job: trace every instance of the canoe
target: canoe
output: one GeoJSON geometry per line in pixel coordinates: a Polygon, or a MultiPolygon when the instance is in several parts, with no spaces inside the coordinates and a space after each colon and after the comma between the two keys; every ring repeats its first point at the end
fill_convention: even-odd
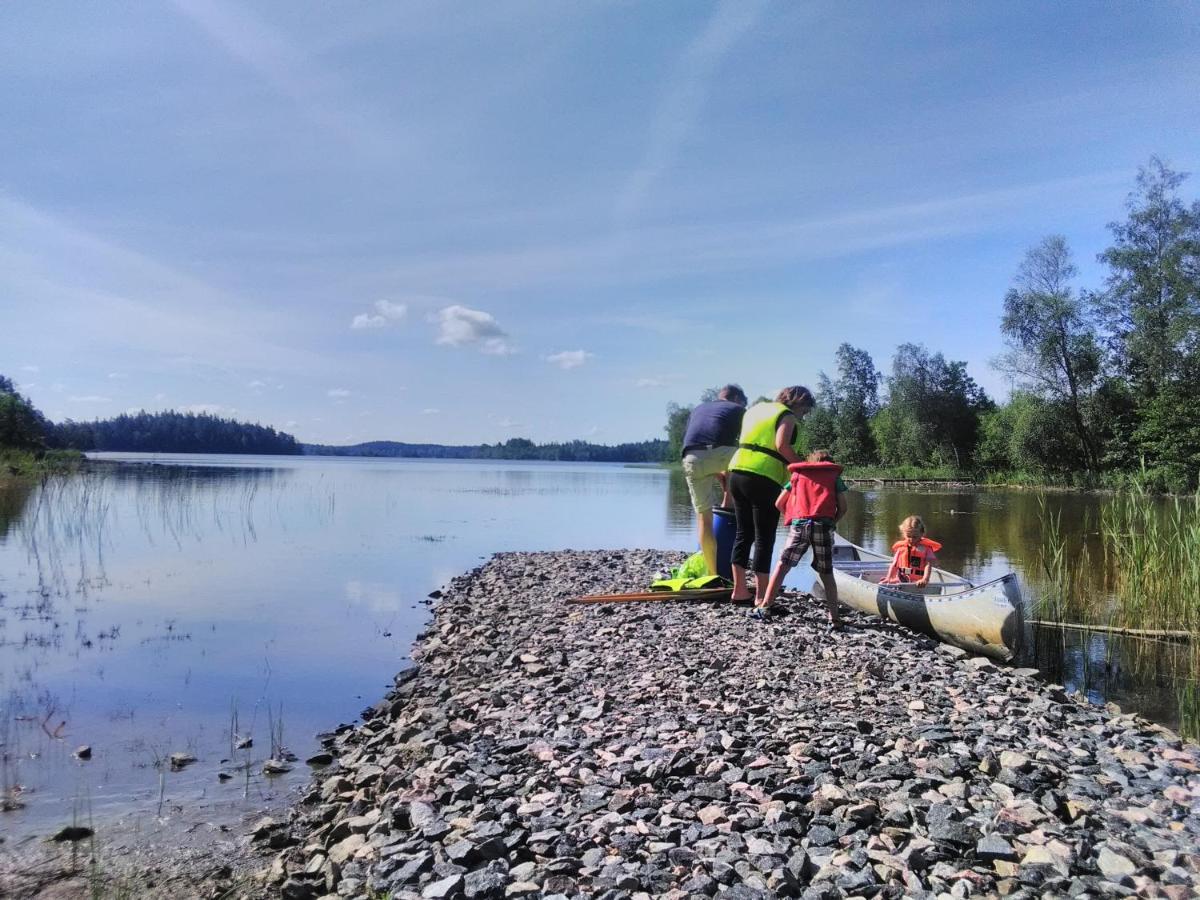
{"type": "MultiPolygon", "coordinates": [[[[1014,573],[977,585],[945,570],[933,568],[928,586],[921,588],[908,584],[882,585],[878,582],[885,576],[892,558],[839,539],[834,546],[834,574],[840,602],[855,609],[890,620],[968,651],[1007,661],[1019,651],[1024,628],[1023,605],[1016,577],[1014,573]]],[[[824,591],[820,580],[816,578],[813,593],[823,601],[824,591]]]]}
{"type": "Polygon", "coordinates": [[[587,603],[652,602],[692,600],[728,600],[731,595],[731,588],[714,588],[673,591],[648,591],[628,593],[594,594],[568,599],[568,603],[582,604],[587,603]]]}

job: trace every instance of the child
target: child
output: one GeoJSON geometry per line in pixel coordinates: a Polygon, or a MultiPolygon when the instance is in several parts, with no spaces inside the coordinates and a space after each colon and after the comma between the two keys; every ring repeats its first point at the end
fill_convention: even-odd
{"type": "Polygon", "coordinates": [[[846,504],[843,496],[847,488],[841,477],[842,467],[834,463],[828,450],[818,450],[809,454],[807,461],[789,465],[790,481],[775,501],[789,527],[788,542],[769,580],[764,601],[751,612],[752,617],[761,620],[766,618],[770,604],[781,589],[785,577],[811,545],[813,553],[812,567],[818,574],[824,587],[829,625],[839,627],[837,586],[833,575],[833,534],[837,521],[846,513],[846,504]]]}
{"type": "Polygon", "coordinates": [[[937,551],[941,549],[941,544],[924,536],[926,531],[923,520],[918,516],[913,515],[906,518],[900,525],[900,531],[904,539],[893,544],[894,557],[886,575],[881,584],[911,583],[918,587],[923,587],[928,584],[937,551]]]}

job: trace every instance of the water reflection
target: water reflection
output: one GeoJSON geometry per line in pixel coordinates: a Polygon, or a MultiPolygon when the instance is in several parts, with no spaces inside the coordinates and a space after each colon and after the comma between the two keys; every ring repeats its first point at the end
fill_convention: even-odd
{"type": "MultiPolygon", "coordinates": [[[[290,748],[303,758],[316,748],[313,738],[379,698],[426,618],[425,594],[497,550],[633,547],[695,548],[693,516],[683,473],[661,469],[589,464],[212,457],[165,465],[110,465],[35,485],[10,485],[0,491],[0,729],[14,762],[0,767],[7,782],[23,784],[26,809],[1,820],[16,835],[68,819],[79,796],[87,796],[95,812],[158,807],[157,761],[177,750],[192,752],[200,762],[164,776],[168,802],[257,802],[307,780],[304,770],[273,782],[257,774],[263,755],[255,749],[252,779],[218,783],[216,773],[229,768],[231,719],[256,736],[255,748],[269,747],[265,709],[282,706],[290,748]],[[84,742],[95,748],[91,763],[76,762],[70,752],[84,742]]],[[[942,563],[979,582],[1015,569],[1035,591],[1040,517],[1033,492],[863,490],[852,491],[842,535],[871,549],[887,550],[903,517],[920,513],[943,546],[942,563]]],[[[1097,700],[1111,696],[1173,723],[1172,694],[1100,637],[1036,641],[1031,664],[1097,700]]],[[[1062,494],[1049,497],[1087,541],[1101,498],[1062,494]]]]}

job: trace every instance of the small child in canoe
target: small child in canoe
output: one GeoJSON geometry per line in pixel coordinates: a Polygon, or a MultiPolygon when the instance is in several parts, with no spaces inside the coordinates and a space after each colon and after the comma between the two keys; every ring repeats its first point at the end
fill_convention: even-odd
{"type": "Polygon", "coordinates": [[[936,552],[941,549],[941,544],[926,537],[926,529],[924,523],[920,516],[910,515],[899,525],[903,539],[893,544],[894,558],[881,584],[910,583],[922,588],[928,584],[933,566],[936,561],[936,552]]]}
{"type": "Polygon", "coordinates": [[[765,602],[750,612],[753,618],[766,619],[770,604],[781,590],[784,578],[811,546],[813,557],[811,565],[821,580],[825,591],[829,624],[835,628],[839,625],[837,588],[833,573],[833,535],[837,521],[841,519],[847,508],[844,496],[847,486],[841,477],[842,467],[836,464],[827,450],[817,450],[809,454],[805,462],[789,464],[790,481],[777,498],[776,504],[789,528],[788,541],[768,582],[765,602]]]}

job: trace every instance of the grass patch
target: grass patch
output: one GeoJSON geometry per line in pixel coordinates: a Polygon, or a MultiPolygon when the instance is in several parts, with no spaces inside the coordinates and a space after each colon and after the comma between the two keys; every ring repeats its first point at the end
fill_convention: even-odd
{"type": "MultiPolygon", "coordinates": [[[[1141,636],[1119,638],[1119,654],[1123,665],[1143,678],[1168,680],[1175,695],[1181,733],[1192,740],[1200,738],[1200,495],[1158,497],[1142,487],[1115,493],[1102,507],[1098,527],[1102,558],[1096,558],[1082,539],[1068,541],[1061,527],[1060,511],[1039,497],[1039,514],[1042,542],[1039,552],[1040,590],[1033,607],[1034,619],[1093,627],[1093,634],[1106,634],[1105,629],[1132,629],[1142,632],[1141,636]],[[1183,642],[1156,639],[1182,631],[1191,636],[1183,642]]],[[[1110,639],[1109,654],[1117,652],[1115,639],[1110,639]]],[[[1094,529],[1086,522],[1083,533],[1094,529]]]]}
{"type": "Polygon", "coordinates": [[[34,452],[2,447],[0,451],[0,479],[9,478],[32,478],[55,473],[75,471],[86,458],[83,453],[73,450],[52,450],[41,452],[34,452]]]}

